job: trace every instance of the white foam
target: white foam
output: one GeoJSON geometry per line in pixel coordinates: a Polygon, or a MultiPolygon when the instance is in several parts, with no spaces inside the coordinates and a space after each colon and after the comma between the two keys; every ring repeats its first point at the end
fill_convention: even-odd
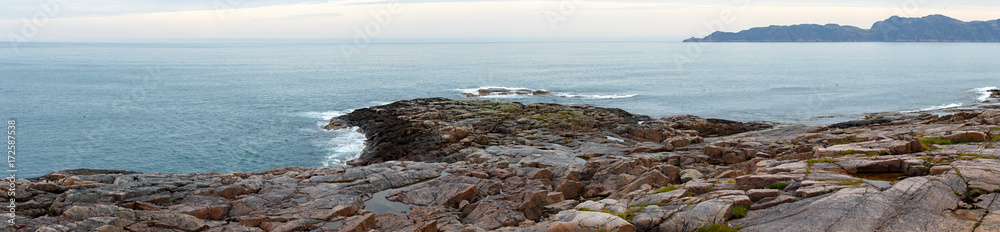
{"type": "Polygon", "coordinates": [[[324,144],[326,148],[327,154],[326,159],[322,162],[324,166],[337,165],[341,165],[346,164],[347,161],[358,158],[365,147],[366,138],[363,133],[358,132],[358,127],[351,127],[348,128],[332,131],[333,137],[324,144]]]}
{"type": "Polygon", "coordinates": [[[980,102],[983,102],[988,100],[990,98],[991,94],[990,90],[1000,89],[999,87],[994,86],[992,87],[986,87],[973,89],[972,91],[978,93],[979,95],[980,96],[976,99],[980,102]]]}
{"type": "Polygon", "coordinates": [[[299,116],[311,118],[315,118],[325,120],[329,120],[335,117],[338,117],[347,114],[354,110],[349,110],[351,111],[338,111],[316,112],[303,112],[298,114],[299,116]]]}
{"type": "Polygon", "coordinates": [[[495,93],[487,95],[480,95],[480,90],[495,89],[507,90],[505,92],[535,92],[542,91],[549,92],[549,95],[560,97],[569,98],[600,99],[616,99],[629,98],[637,96],[636,94],[620,95],[592,94],[586,94],[555,92],[550,92],[543,89],[534,90],[529,88],[494,86],[489,86],[485,87],[464,89],[455,89],[464,94],[471,94],[478,98],[524,98],[527,96],[532,96],[532,94],[505,94],[495,93]]]}
{"type": "Polygon", "coordinates": [[[616,99],[631,98],[639,95],[636,94],[620,95],[602,95],[598,94],[590,95],[584,94],[562,93],[557,93],[553,94],[553,95],[561,97],[570,98],[574,98],[597,99],[616,99]]]}
{"type": "Polygon", "coordinates": [[[963,104],[957,103],[950,103],[952,104],[947,104],[936,106],[925,108],[919,110],[909,111],[903,111],[903,113],[912,113],[917,112],[928,111],[944,109],[959,107],[963,106],[963,104]]]}
{"type": "MultiPolygon", "coordinates": [[[[455,89],[458,91],[462,93],[475,94],[479,94],[479,90],[494,89],[502,89],[510,91],[526,90],[530,91],[532,89],[526,88],[513,87],[493,86],[489,86],[485,87],[482,87],[466,89],[455,89]]],[[[545,90],[540,90],[543,91],[545,90]]]]}
{"type": "Polygon", "coordinates": [[[322,163],[325,166],[346,164],[347,161],[358,158],[365,147],[366,138],[363,133],[358,132],[359,127],[351,127],[338,130],[329,131],[324,129],[331,119],[337,117],[348,114],[354,110],[344,110],[340,111],[312,112],[306,112],[296,113],[295,116],[317,119],[316,123],[317,127],[309,130],[318,133],[322,133],[322,138],[313,142],[315,146],[323,150],[327,154],[322,163]]]}

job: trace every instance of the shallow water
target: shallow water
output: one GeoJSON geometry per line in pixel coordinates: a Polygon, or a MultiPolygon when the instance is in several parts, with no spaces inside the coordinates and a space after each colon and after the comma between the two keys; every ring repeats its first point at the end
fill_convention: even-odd
{"type": "Polygon", "coordinates": [[[364,202],[364,209],[372,212],[376,214],[387,213],[393,213],[405,215],[409,213],[411,206],[417,206],[414,205],[388,200],[386,196],[395,191],[407,191],[424,184],[430,181],[451,174],[443,171],[440,177],[434,178],[418,182],[404,187],[384,190],[373,194],[372,198],[364,202]]]}

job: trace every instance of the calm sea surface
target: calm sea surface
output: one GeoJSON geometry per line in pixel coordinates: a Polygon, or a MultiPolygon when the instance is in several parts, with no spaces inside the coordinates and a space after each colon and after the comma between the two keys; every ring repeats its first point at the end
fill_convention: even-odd
{"type": "Polygon", "coordinates": [[[461,99],[460,92],[491,86],[555,91],[555,95],[499,98],[522,102],[549,102],[622,108],[632,112],[658,117],[683,114],[739,120],[762,120],[788,123],[825,124],[854,119],[868,112],[908,111],[947,106],[971,105],[980,101],[980,88],[1000,85],[1000,44],[952,43],[726,43],[691,49],[696,44],[672,43],[513,43],[483,44],[374,44],[347,58],[338,44],[66,44],[30,43],[16,51],[0,48],[0,117],[17,119],[18,171],[21,176],[38,176],[57,170],[81,168],[120,169],[147,172],[225,172],[262,170],[282,166],[313,167],[339,163],[351,158],[363,147],[363,137],[349,130],[324,132],[320,127],[327,119],[357,109],[411,98],[442,97],[461,99]]]}

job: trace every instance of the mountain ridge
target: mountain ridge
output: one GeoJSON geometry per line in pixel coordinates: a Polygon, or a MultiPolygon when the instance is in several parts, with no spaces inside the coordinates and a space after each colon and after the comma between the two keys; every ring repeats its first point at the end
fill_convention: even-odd
{"type": "Polygon", "coordinates": [[[987,21],[974,21],[966,22],[943,15],[929,15],[924,17],[912,18],[893,16],[885,20],[874,23],[871,29],[862,29],[855,26],[832,24],[821,25],[817,24],[804,24],[784,26],[773,25],[766,27],[757,27],[734,33],[717,31],[703,38],[689,38],[683,42],[1000,42],[1000,19],[987,21]]]}

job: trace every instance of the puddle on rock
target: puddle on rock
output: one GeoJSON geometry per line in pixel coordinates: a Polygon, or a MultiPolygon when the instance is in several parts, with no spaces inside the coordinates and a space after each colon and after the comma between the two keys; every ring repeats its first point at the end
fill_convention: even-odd
{"type": "Polygon", "coordinates": [[[585,159],[578,157],[574,157],[574,161],[578,162],[580,164],[585,166],[587,161],[585,159]]]}
{"type": "Polygon", "coordinates": [[[859,173],[855,174],[850,175],[860,179],[880,189],[881,190],[885,190],[892,187],[893,184],[899,180],[899,178],[906,175],[903,173],[859,173]]]}
{"type": "Polygon", "coordinates": [[[370,200],[364,201],[364,209],[372,212],[376,214],[387,213],[403,214],[404,215],[409,213],[411,206],[418,206],[415,205],[392,201],[388,200],[387,197],[391,192],[398,190],[410,190],[427,182],[451,174],[447,172],[442,172],[442,174],[438,177],[425,180],[400,188],[388,189],[374,193],[370,200]]]}
{"type": "Polygon", "coordinates": [[[335,222],[330,222],[326,223],[321,227],[325,228],[330,228],[334,229],[339,228],[343,226],[343,221],[333,221],[335,222]]]}
{"type": "Polygon", "coordinates": [[[304,204],[309,201],[309,197],[300,197],[298,198],[292,198],[292,200],[291,201],[296,203],[303,204],[304,204]]]}
{"type": "Polygon", "coordinates": [[[289,201],[296,203],[301,204],[302,204],[306,203],[308,200],[308,198],[306,197],[302,197],[298,198],[294,198],[289,201]]]}
{"type": "Polygon", "coordinates": [[[859,173],[850,175],[859,178],[868,180],[885,181],[891,182],[899,180],[899,178],[905,175],[904,173],[859,173]]]}

